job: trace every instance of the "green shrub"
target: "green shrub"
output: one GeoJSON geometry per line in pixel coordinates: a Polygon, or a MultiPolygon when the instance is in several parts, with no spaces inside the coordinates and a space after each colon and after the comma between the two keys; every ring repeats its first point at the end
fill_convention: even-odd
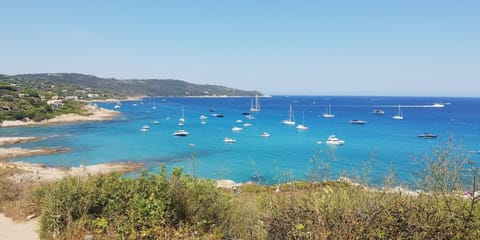
{"type": "Polygon", "coordinates": [[[210,180],[196,178],[182,174],[182,169],[174,169],[169,176],[163,167],[159,175],[151,174],[144,171],[140,177],[132,179],[114,175],[91,178],[85,181],[74,178],[67,178],[57,183],[45,193],[44,205],[40,225],[40,231],[42,239],[59,238],[68,238],[74,235],[78,235],[81,229],[89,233],[104,235],[119,239],[152,239],[172,232],[172,229],[176,229],[180,232],[202,236],[204,235],[219,234],[217,228],[225,221],[226,213],[230,207],[229,201],[225,194],[217,189],[214,182],[210,180]]]}

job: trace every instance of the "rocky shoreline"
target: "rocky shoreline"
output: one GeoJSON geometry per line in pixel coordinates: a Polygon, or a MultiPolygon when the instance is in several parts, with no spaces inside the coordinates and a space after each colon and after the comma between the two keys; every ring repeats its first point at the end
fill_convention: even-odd
{"type": "Polygon", "coordinates": [[[16,173],[8,178],[15,183],[29,183],[52,182],[60,180],[65,177],[69,176],[78,177],[84,177],[107,174],[115,172],[120,173],[126,173],[135,171],[145,166],[141,163],[128,163],[123,162],[115,163],[105,163],[85,166],[81,165],[78,167],[65,168],[53,167],[47,167],[42,164],[38,164],[23,162],[0,162],[0,169],[13,169],[20,170],[20,173],[16,173]]]}

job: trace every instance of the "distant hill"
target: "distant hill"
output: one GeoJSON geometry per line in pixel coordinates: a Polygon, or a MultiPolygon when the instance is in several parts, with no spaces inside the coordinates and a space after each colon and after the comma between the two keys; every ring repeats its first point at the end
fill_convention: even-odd
{"type": "Polygon", "coordinates": [[[122,99],[131,96],[172,96],[176,97],[195,96],[247,96],[262,95],[255,91],[245,91],[221,86],[192,84],[184,81],[167,79],[167,80],[152,79],[138,80],[119,80],[112,78],[102,78],[91,75],[72,73],[58,73],[52,74],[42,73],[40,74],[0,75],[0,122],[7,120],[29,120],[40,121],[52,118],[59,115],[69,113],[86,114],[82,109],[83,101],[113,99],[122,99]]]}
{"type": "Polygon", "coordinates": [[[0,75],[0,78],[9,78],[35,85],[54,85],[63,84],[71,86],[75,86],[79,90],[92,89],[96,91],[107,92],[121,97],[132,96],[177,96],[181,97],[188,96],[248,96],[263,95],[257,91],[247,91],[216,85],[208,85],[194,84],[179,80],[167,79],[136,79],[122,80],[111,78],[102,78],[97,76],[74,73],[40,73],[38,74],[0,75]]]}

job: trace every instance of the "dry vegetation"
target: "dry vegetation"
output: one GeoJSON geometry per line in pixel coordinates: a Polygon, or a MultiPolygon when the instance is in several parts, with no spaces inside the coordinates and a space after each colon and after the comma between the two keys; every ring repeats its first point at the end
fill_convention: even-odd
{"type": "Polygon", "coordinates": [[[32,188],[24,193],[22,188],[12,189],[12,185],[1,182],[2,206],[12,206],[12,202],[29,214],[35,213],[41,216],[40,225],[42,239],[84,239],[87,235],[97,239],[480,239],[480,209],[476,195],[479,170],[474,163],[450,144],[436,149],[422,162],[421,189],[417,194],[406,194],[402,191],[391,191],[392,176],[388,176],[383,189],[373,189],[363,185],[357,185],[346,182],[294,182],[271,186],[247,184],[240,187],[235,191],[231,189],[219,189],[212,180],[201,179],[182,173],[181,169],[176,169],[169,173],[164,168],[157,174],[144,172],[139,178],[125,178],[119,175],[92,177],[85,180],[70,177],[52,184],[32,188]]]}

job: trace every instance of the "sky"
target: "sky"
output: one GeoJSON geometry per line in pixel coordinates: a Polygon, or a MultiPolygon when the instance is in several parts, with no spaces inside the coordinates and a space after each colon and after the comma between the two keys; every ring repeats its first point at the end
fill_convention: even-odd
{"type": "Polygon", "coordinates": [[[265,94],[312,95],[448,96],[480,97],[480,0],[401,0],[396,1],[378,0],[338,0],[334,1],[308,0],[130,0],[42,0],[0,0],[0,74],[74,72],[121,79],[178,79],[193,83],[222,85],[247,90],[258,90],[265,94]]]}

